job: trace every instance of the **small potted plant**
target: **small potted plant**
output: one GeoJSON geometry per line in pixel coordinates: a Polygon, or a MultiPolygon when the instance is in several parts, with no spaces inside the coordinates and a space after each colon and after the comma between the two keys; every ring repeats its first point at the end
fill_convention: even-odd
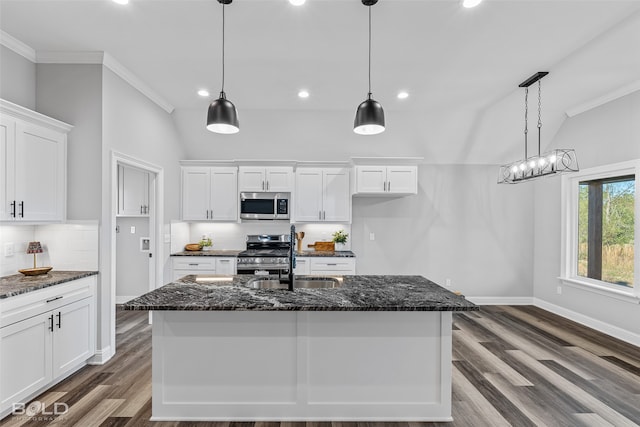
{"type": "Polygon", "coordinates": [[[199,243],[202,247],[203,250],[212,250],[212,242],[211,238],[205,235],[203,235],[201,241],[200,239],[199,243]]]}
{"type": "Polygon", "coordinates": [[[342,229],[337,231],[332,234],[334,245],[335,243],[335,250],[337,251],[341,251],[346,250],[346,243],[348,239],[348,233],[345,233],[342,229]]]}

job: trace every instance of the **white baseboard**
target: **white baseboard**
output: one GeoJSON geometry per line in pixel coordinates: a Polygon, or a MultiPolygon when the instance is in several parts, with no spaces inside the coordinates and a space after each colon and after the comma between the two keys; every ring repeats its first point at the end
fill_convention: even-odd
{"type": "Polygon", "coordinates": [[[139,297],[137,296],[116,296],[116,304],[123,304],[133,299],[139,297]]]}
{"type": "Polygon", "coordinates": [[[537,298],[533,298],[533,305],[581,324],[636,346],[640,347],[640,335],[601,321],[593,318],[537,298]]]}
{"type": "Polygon", "coordinates": [[[471,302],[477,305],[534,305],[534,297],[485,297],[479,296],[475,297],[471,296],[464,297],[471,302]]]}
{"type": "Polygon", "coordinates": [[[92,358],[88,360],[88,364],[93,365],[102,365],[112,358],[114,354],[113,354],[111,345],[99,350],[97,350],[92,358]]]}

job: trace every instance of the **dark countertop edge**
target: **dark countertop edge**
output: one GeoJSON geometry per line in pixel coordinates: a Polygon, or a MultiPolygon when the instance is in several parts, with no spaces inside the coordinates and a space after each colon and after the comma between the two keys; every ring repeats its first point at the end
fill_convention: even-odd
{"type": "MultiPolygon", "coordinates": [[[[211,251],[184,251],[173,253],[169,256],[176,257],[188,257],[193,256],[216,257],[237,257],[239,253],[244,250],[213,250],[211,251]]],[[[347,251],[334,251],[336,252],[320,251],[317,252],[313,251],[296,252],[296,257],[331,257],[352,258],[356,258],[356,254],[349,250],[347,251]]]]}
{"type": "MultiPolygon", "coordinates": [[[[0,294],[0,299],[4,299],[28,293],[64,283],[99,274],[99,271],[77,271],[75,275],[58,278],[51,278],[51,282],[41,283],[26,287],[22,289],[11,291],[6,293],[0,294]]],[[[69,273],[72,271],[53,271],[50,273],[69,273]]],[[[30,276],[24,276],[22,274],[14,276],[20,276],[20,278],[25,278],[30,276]]],[[[2,277],[3,278],[12,277],[13,275],[2,277]]]]}
{"type": "Polygon", "coordinates": [[[222,307],[218,306],[195,306],[187,307],[183,306],[179,307],[173,306],[152,306],[154,307],[144,306],[129,305],[125,304],[118,306],[121,311],[191,311],[195,312],[218,311],[244,311],[248,312],[263,311],[276,311],[280,312],[287,311],[367,311],[414,312],[418,311],[425,312],[433,311],[438,312],[449,311],[449,312],[472,311],[479,311],[480,307],[476,305],[471,307],[378,307],[313,307],[287,306],[283,307],[247,308],[222,307]]]}

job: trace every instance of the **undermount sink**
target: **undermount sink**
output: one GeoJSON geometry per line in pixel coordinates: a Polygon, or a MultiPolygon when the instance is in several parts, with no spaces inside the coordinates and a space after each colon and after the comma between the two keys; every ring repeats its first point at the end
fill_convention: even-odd
{"type": "MultiPolygon", "coordinates": [[[[316,289],[321,288],[337,288],[342,286],[342,278],[317,276],[319,277],[308,277],[296,278],[294,281],[294,288],[312,288],[316,289]]],[[[247,282],[246,286],[255,289],[288,289],[288,283],[280,283],[279,279],[265,278],[252,278],[247,282]]]]}

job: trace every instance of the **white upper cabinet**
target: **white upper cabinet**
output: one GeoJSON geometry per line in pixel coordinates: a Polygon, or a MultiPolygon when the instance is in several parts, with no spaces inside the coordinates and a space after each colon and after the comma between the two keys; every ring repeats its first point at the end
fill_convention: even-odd
{"type": "Polygon", "coordinates": [[[182,220],[191,220],[238,221],[238,200],[237,167],[182,167],[182,220]]]}
{"type": "Polygon", "coordinates": [[[117,216],[149,216],[149,184],[150,176],[148,172],[133,167],[118,165],[118,205],[117,216]]]}
{"type": "Polygon", "coordinates": [[[404,195],[417,194],[417,166],[381,166],[377,165],[371,166],[363,166],[355,166],[356,176],[355,195],[404,195]]]}
{"type": "Polygon", "coordinates": [[[244,192],[293,192],[293,168],[284,166],[280,167],[244,166],[239,166],[239,191],[244,192]]]}
{"type": "Polygon", "coordinates": [[[295,222],[351,222],[350,171],[346,168],[313,168],[301,167],[296,170],[295,217],[295,222]]]}
{"type": "Polygon", "coordinates": [[[67,133],[71,130],[72,126],[0,99],[0,166],[2,170],[0,177],[0,221],[26,221],[43,222],[64,220],[66,204],[66,151],[67,133]]]}

